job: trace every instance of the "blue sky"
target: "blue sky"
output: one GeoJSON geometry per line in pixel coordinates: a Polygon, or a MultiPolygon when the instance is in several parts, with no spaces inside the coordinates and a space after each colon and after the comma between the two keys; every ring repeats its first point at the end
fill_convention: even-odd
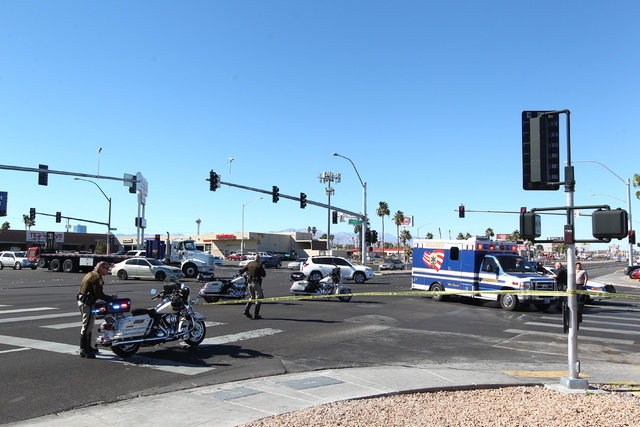
{"type": "MultiPolygon", "coordinates": [[[[168,1],[1,1],[0,6],[0,132],[2,165],[36,167],[41,163],[55,170],[114,177],[139,172],[148,180],[147,233],[195,234],[198,217],[201,232],[240,232],[242,205],[261,194],[225,186],[213,193],[205,180],[213,168],[225,181],[266,190],[277,184],[281,193],[295,196],[304,191],[310,201],[328,202],[318,176],[323,170],[343,174],[330,202],[349,211],[361,211],[361,185],[349,161],[331,155],[334,151],[352,159],[368,188],[368,211],[373,214],[380,201],[386,201],[393,215],[398,210],[415,217],[411,234],[456,235],[460,232],[482,235],[489,226],[497,233],[510,233],[519,227],[517,214],[469,213],[461,220],[455,211],[461,202],[470,210],[518,211],[520,207],[564,206],[565,191],[523,191],[522,186],[521,111],[570,109],[572,160],[597,160],[625,180],[640,172],[637,161],[640,59],[638,48],[640,5],[637,1],[484,1],[168,1]]],[[[0,170],[0,191],[8,191],[8,217],[12,228],[23,229],[22,217],[32,206],[42,212],[107,222],[107,202],[95,186],[64,175],[51,175],[48,186],[38,186],[35,173],[0,170]]],[[[272,231],[313,226],[326,231],[327,210],[283,199],[276,205],[267,194],[245,207],[245,231],[272,231]]],[[[615,175],[596,163],[576,163],[576,205],[606,204],[626,208],[626,186],[615,175]]],[[[135,234],[136,200],[120,182],[102,179],[97,182],[113,203],[112,225],[118,234],[135,234]]],[[[543,237],[562,236],[563,218],[543,216],[543,237]]],[[[35,230],[65,230],[51,217],[38,217],[35,230]]],[[[577,219],[577,237],[590,238],[590,218],[577,219]]],[[[352,230],[352,225],[332,225],[332,233],[352,230]]],[[[370,225],[380,231],[382,219],[374,215],[370,225]]],[[[385,231],[395,234],[395,225],[386,217],[385,231]]],[[[103,232],[104,226],[87,224],[90,232],[103,232]]],[[[633,197],[632,206],[640,220],[639,201],[633,197]]],[[[566,136],[562,117],[562,154],[566,136]]]]}

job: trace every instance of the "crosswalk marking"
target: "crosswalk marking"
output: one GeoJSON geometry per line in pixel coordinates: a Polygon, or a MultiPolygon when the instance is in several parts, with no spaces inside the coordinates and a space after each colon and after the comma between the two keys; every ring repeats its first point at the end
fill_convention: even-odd
{"type": "Polygon", "coordinates": [[[54,329],[58,330],[62,329],[73,328],[80,328],[82,323],[79,321],[77,322],[73,322],[58,324],[50,325],[46,325],[40,326],[41,328],[54,329]]]}
{"type": "Polygon", "coordinates": [[[55,310],[58,308],[48,307],[36,307],[34,308],[15,309],[5,310],[0,310],[0,314],[10,314],[14,313],[31,312],[38,311],[51,310],[55,310]]]}
{"type": "MultiPolygon", "coordinates": [[[[626,330],[617,329],[613,330],[609,328],[601,328],[591,327],[580,325],[579,330],[583,331],[587,331],[604,332],[608,334],[614,333],[624,335],[640,335],[640,331],[636,331],[626,330]]],[[[564,326],[559,323],[555,324],[542,322],[525,322],[529,325],[540,326],[544,326],[554,328],[561,328],[564,326]]]]}
{"type": "Polygon", "coordinates": [[[47,315],[43,315],[27,316],[11,318],[0,319],[0,323],[6,323],[28,321],[37,320],[41,320],[57,318],[75,316],[79,316],[79,310],[74,312],[60,313],[47,315]]]}
{"type": "MultiPolygon", "coordinates": [[[[632,345],[636,342],[632,340],[626,340],[610,338],[593,337],[582,335],[579,336],[579,341],[596,341],[596,342],[613,344],[632,345]]],[[[537,331],[518,329],[508,329],[503,332],[518,334],[532,334],[556,338],[561,337],[567,338],[567,335],[563,333],[557,333],[537,331]]]]}
{"type": "Polygon", "coordinates": [[[256,338],[272,335],[279,333],[284,332],[283,330],[270,328],[264,328],[250,331],[233,334],[225,335],[217,337],[207,338],[203,340],[202,344],[207,345],[217,345],[224,344],[256,338]]]}

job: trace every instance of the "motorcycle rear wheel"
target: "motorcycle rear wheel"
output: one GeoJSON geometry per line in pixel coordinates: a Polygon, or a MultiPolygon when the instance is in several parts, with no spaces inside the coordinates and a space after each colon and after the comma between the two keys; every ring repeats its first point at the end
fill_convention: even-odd
{"type": "Polygon", "coordinates": [[[111,350],[117,355],[124,358],[133,356],[138,351],[140,347],[140,343],[132,343],[128,344],[111,345],[111,350]]]}
{"type": "Polygon", "coordinates": [[[204,340],[206,333],[206,328],[205,324],[203,320],[198,320],[194,325],[193,329],[189,335],[189,339],[184,339],[184,342],[190,346],[196,346],[200,344],[204,340]]]}

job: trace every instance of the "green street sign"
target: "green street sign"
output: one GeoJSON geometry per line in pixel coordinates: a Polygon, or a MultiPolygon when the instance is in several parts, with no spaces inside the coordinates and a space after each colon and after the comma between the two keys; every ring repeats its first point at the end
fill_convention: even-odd
{"type": "Polygon", "coordinates": [[[349,219],[348,223],[351,224],[355,225],[359,225],[362,224],[362,220],[353,219],[349,219]]]}
{"type": "Polygon", "coordinates": [[[112,231],[116,231],[118,229],[116,228],[111,228],[108,230],[112,231]]]}

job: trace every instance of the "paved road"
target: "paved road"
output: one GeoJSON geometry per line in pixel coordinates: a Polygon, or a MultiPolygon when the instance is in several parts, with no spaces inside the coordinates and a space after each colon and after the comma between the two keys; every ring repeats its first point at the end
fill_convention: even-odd
{"type": "MultiPolygon", "coordinates": [[[[417,296],[356,297],[349,303],[325,300],[287,301],[265,305],[263,322],[246,319],[237,305],[204,305],[197,308],[208,317],[208,339],[197,349],[185,348],[178,343],[143,349],[136,357],[123,361],[105,350],[96,362],[77,358],[77,331],[79,327],[77,309],[69,298],[76,290],[81,276],[75,274],[2,270],[0,278],[0,366],[4,387],[0,393],[4,405],[0,410],[3,422],[29,418],[96,402],[117,400],[196,386],[214,385],[254,377],[347,367],[457,363],[466,363],[489,360],[509,362],[524,359],[530,362],[562,363],[566,361],[566,338],[562,333],[558,312],[527,310],[504,313],[495,302],[462,302],[440,303],[417,296]]],[[[582,363],[612,362],[638,364],[635,351],[640,323],[638,306],[635,301],[615,300],[588,307],[580,330],[582,363]]],[[[381,291],[407,291],[409,280],[407,272],[380,276],[364,285],[354,285],[354,292],[381,291]]],[[[149,289],[159,283],[140,281],[120,281],[110,276],[107,287],[138,301],[147,301],[149,289]]],[[[286,295],[289,284],[287,270],[269,270],[267,296],[286,295]]]]}

